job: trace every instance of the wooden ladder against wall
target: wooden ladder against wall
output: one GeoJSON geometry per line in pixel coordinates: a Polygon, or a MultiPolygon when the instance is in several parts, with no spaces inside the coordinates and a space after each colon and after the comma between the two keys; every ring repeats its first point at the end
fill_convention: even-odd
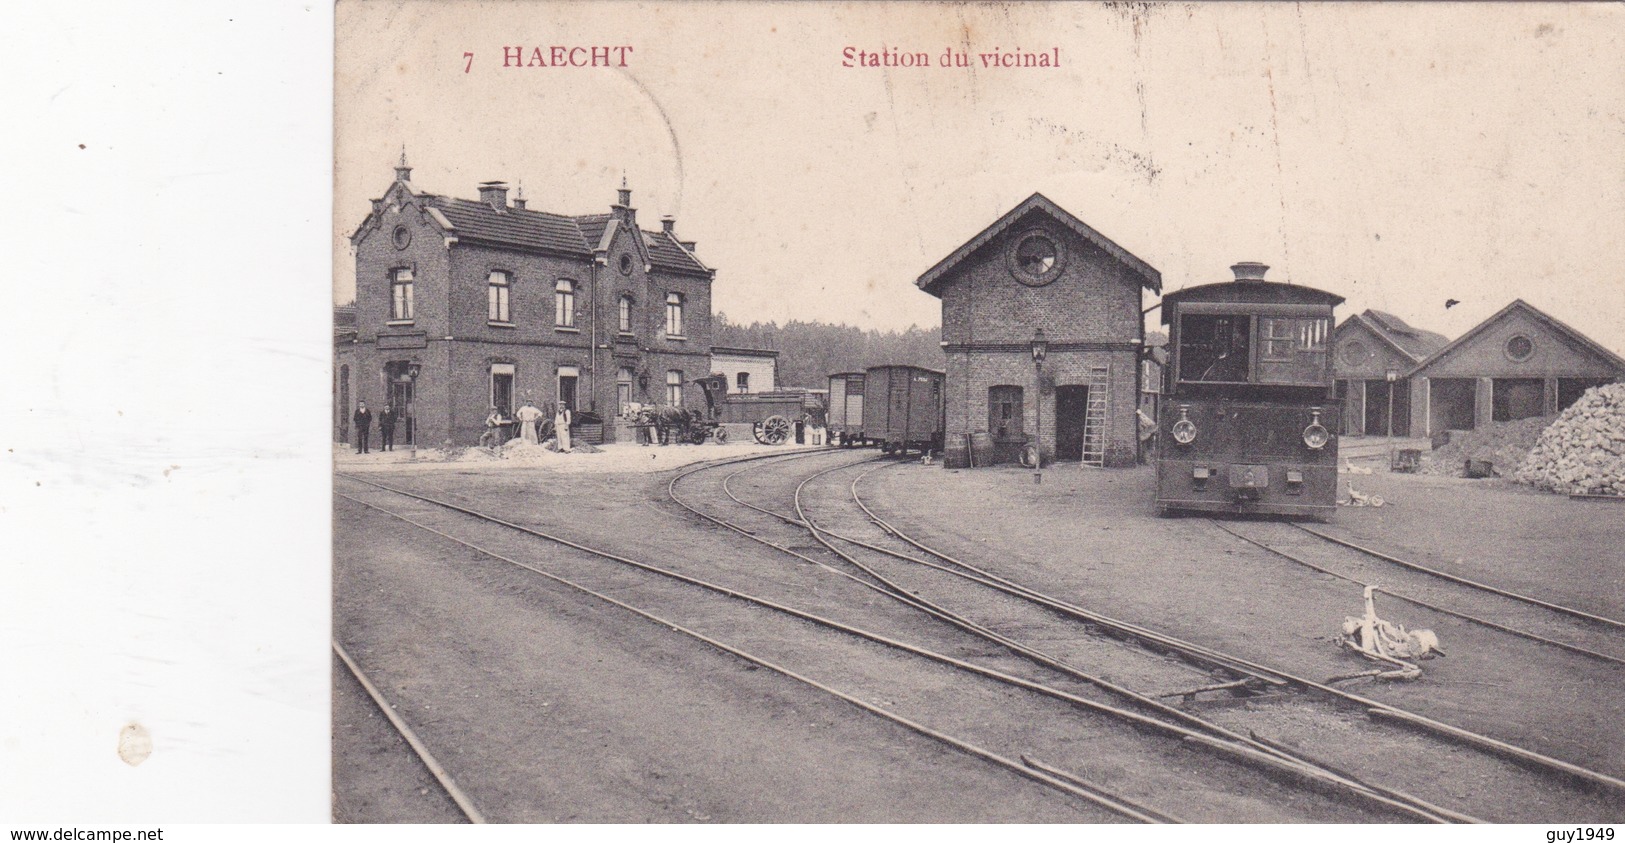
{"type": "Polygon", "coordinates": [[[1110,388],[1110,365],[1090,367],[1083,440],[1082,464],[1103,468],[1105,448],[1105,434],[1110,388]]]}

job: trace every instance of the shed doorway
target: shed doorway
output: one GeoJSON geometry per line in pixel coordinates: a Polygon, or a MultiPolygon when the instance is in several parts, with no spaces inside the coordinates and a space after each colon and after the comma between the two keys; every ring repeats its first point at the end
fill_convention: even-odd
{"type": "Polygon", "coordinates": [[[1370,379],[1365,382],[1364,433],[1371,436],[1388,435],[1404,437],[1409,436],[1410,402],[1409,380],[1402,379],[1391,382],[1384,380],[1370,379]]]}
{"type": "Polygon", "coordinates": [[[1055,420],[1055,460],[1082,461],[1089,388],[1087,385],[1066,385],[1056,387],[1055,420]]]}
{"type": "Polygon", "coordinates": [[[1471,378],[1434,378],[1429,381],[1430,434],[1446,430],[1472,430],[1475,426],[1475,412],[1476,380],[1471,378]]]}
{"type": "Polygon", "coordinates": [[[1539,378],[1497,378],[1493,380],[1492,405],[1492,420],[1498,422],[1543,416],[1545,407],[1545,381],[1539,378]]]}

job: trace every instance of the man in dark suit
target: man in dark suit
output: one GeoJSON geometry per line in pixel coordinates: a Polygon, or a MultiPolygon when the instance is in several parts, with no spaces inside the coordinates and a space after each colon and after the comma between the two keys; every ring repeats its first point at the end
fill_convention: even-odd
{"type": "Polygon", "coordinates": [[[369,453],[369,437],[372,420],[372,414],[367,408],[365,401],[360,401],[353,415],[353,426],[356,438],[356,453],[369,453]]]}
{"type": "Polygon", "coordinates": [[[397,421],[398,413],[390,402],[386,402],[386,406],[379,416],[379,422],[382,435],[382,451],[392,451],[395,428],[397,421]]]}

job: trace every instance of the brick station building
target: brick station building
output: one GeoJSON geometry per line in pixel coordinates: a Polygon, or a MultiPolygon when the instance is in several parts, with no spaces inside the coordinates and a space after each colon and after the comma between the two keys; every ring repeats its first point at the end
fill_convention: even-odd
{"type": "MultiPolygon", "coordinates": [[[[476,201],[416,190],[403,154],[394,180],[350,238],[357,254],[354,324],[336,332],[335,402],[342,436],[356,401],[365,400],[376,416],[387,400],[410,412],[415,443],[432,448],[447,440],[466,445],[477,442],[491,405],[509,416],[528,398],[544,409],[556,403],[599,414],[608,422],[626,402],[703,406],[703,397],[692,381],[709,373],[711,362],[711,286],[715,273],[695,256],[695,243],[679,240],[670,216],[655,231],[640,228],[625,180],[609,213],[573,216],[533,210],[498,181],[480,184],[476,201]]],[[[613,440],[616,429],[607,425],[603,436],[613,440]]]]}
{"type": "Polygon", "coordinates": [[[1045,459],[1078,460],[1122,467],[1136,463],[1140,360],[1144,338],[1143,291],[1161,292],[1160,273],[1042,195],[1036,193],[921,275],[916,285],[942,301],[942,333],[946,362],[946,465],[957,462],[978,437],[991,441],[991,462],[1013,462],[1024,445],[1036,437],[1045,459]],[[1048,344],[1041,388],[1035,389],[1037,373],[1030,348],[1039,328],[1048,344]],[[1099,422],[1090,422],[1092,394],[1099,422]]]}

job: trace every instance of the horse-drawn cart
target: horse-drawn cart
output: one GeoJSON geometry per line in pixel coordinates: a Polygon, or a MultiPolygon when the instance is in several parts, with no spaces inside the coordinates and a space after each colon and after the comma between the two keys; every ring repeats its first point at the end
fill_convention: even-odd
{"type": "Polygon", "coordinates": [[[649,432],[650,439],[661,444],[702,444],[711,439],[722,445],[728,440],[727,424],[750,424],[753,438],[761,444],[780,445],[789,442],[795,434],[795,425],[787,413],[800,408],[803,398],[801,394],[745,395],[728,396],[726,376],[715,374],[692,381],[703,393],[706,403],[705,411],[668,406],[643,407],[637,413],[631,427],[649,432]]]}

